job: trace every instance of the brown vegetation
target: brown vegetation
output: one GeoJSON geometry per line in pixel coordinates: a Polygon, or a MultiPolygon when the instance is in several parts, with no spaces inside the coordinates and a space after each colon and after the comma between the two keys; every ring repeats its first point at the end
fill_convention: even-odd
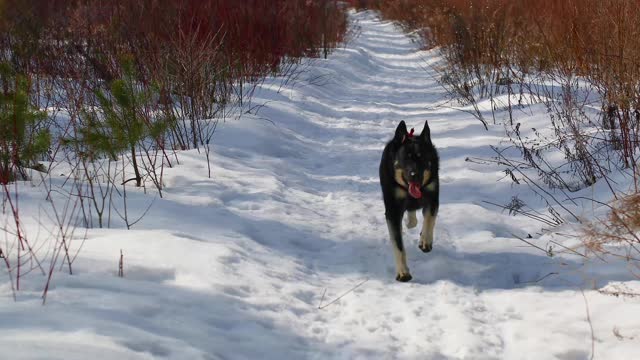
{"type": "Polygon", "coordinates": [[[595,254],[605,254],[620,257],[630,262],[635,270],[634,274],[640,278],[640,194],[638,192],[622,197],[611,205],[608,218],[587,224],[584,231],[585,247],[595,254]],[[617,251],[610,251],[606,245],[616,245],[620,248],[625,249],[624,253],[617,251]]]}
{"type": "Polygon", "coordinates": [[[20,278],[35,269],[48,275],[44,298],[54,269],[65,264],[71,273],[74,255],[69,245],[76,227],[112,226],[118,216],[129,229],[145,215],[146,211],[136,220],[127,208],[127,184],[131,182],[146,191],[149,183],[162,196],[164,168],[179,162],[175,150],[198,148],[210,156],[209,148],[219,120],[250,97],[252,88],[269,75],[289,75],[302,58],[325,56],[343,40],[347,25],[346,10],[334,0],[0,0],[0,185],[3,214],[9,209],[15,224],[2,229],[9,240],[0,249],[0,257],[6,265],[14,290],[20,290],[20,278]],[[27,179],[26,167],[47,170],[37,161],[48,161],[51,169],[61,162],[70,166],[63,185],[55,185],[45,173],[35,177],[45,188],[55,223],[51,233],[57,242],[46,266],[41,264],[23,230],[18,206],[19,180],[27,179]],[[58,212],[53,197],[66,196],[64,211],[58,212]]]}
{"type": "MultiPolygon", "coordinates": [[[[268,75],[275,74],[285,65],[298,62],[300,58],[324,55],[342,41],[346,28],[346,15],[335,0],[252,0],[242,1],[220,0],[191,1],[175,0],[136,0],[126,1],[104,0],[2,0],[0,4],[0,62],[11,64],[16,73],[26,77],[37,85],[50,84],[49,89],[60,88],[60,82],[74,81],[75,94],[63,94],[66,108],[77,99],[79,107],[92,104],[91,93],[108,88],[111,82],[124,76],[123,59],[133,63],[136,79],[142,87],[155,86],[161,97],[159,104],[172,117],[185,117],[171,128],[172,147],[184,149],[198,146],[196,120],[212,118],[235,98],[244,96],[244,84],[256,82],[268,75]],[[83,88],[90,93],[74,99],[83,88]],[[182,110],[173,114],[176,105],[182,110]]],[[[57,96],[42,92],[42,88],[32,89],[34,102],[42,108],[42,99],[53,100],[57,96]]]]}
{"type": "MultiPolygon", "coordinates": [[[[534,169],[548,186],[575,192],[600,180],[606,181],[617,199],[611,206],[609,218],[587,225],[584,245],[596,254],[608,254],[605,244],[626,245],[629,259],[640,259],[640,198],[637,187],[639,183],[637,163],[640,128],[640,1],[633,0],[353,0],[353,5],[379,10],[385,18],[398,21],[409,30],[417,30],[428,48],[439,47],[447,64],[440,80],[459,101],[476,109],[476,117],[484,121],[481,113],[475,105],[478,99],[489,98],[493,109],[508,109],[513,147],[519,149],[525,161],[514,161],[509,171],[524,176],[523,168],[534,169]],[[520,124],[514,124],[511,111],[521,103],[512,104],[512,98],[529,96],[528,103],[545,103],[554,134],[541,135],[537,130],[533,139],[521,135],[520,124]],[[607,176],[615,170],[627,172],[633,182],[631,194],[616,193],[607,176]],[[548,164],[544,153],[561,150],[567,162],[563,167],[548,164]],[[494,98],[505,95],[509,104],[499,104],[494,98]],[[575,182],[566,178],[568,173],[581,181],[575,182]]],[[[534,179],[523,178],[519,180],[539,189],[534,179]]],[[[561,201],[548,200],[562,208],[561,201]]],[[[507,160],[499,156],[501,164],[507,160]]]]}
{"type": "Polygon", "coordinates": [[[442,46],[449,64],[467,72],[481,85],[480,95],[492,95],[491,84],[506,84],[529,74],[542,72],[580,76],[588,80],[598,91],[603,99],[602,128],[611,131],[611,140],[627,167],[635,167],[634,160],[640,127],[639,96],[640,86],[640,2],[633,0],[416,0],[357,0],[356,5],[377,9],[387,18],[399,21],[410,29],[420,29],[429,47],[442,46]]]}

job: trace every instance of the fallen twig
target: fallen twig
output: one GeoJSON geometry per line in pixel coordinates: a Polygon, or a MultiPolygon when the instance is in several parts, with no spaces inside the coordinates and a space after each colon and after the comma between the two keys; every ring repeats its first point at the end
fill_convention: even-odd
{"type": "Polygon", "coordinates": [[[522,241],[531,246],[544,252],[547,256],[552,257],[553,257],[553,253],[552,253],[551,249],[545,249],[534,244],[512,233],[511,234],[512,236],[522,241]]]}
{"type": "Polygon", "coordinates": [[[559,273],[557,272],[551,272],[538,279],[530,281],[521,282],[518,284],[529,284],[536,283],[540,282],[549,277],[555,275],[559,275],[559,273]]]}
{"type": "Polygon", "coordinates": [[[580,289],[583,297],[584,298],[585,306],[586,310],[587,320],[589,324],[591,333],[591,353],[590,360],[594,360],[595,350],[595,338],[593,326],[590,315],[590,313],[587,299],[583,289],[580,289]]]}
{"type": "Polygon", "coordinates": [[[362,285],[368,281],[369,281],[369,278],[366,278],[366,279],[362,281],[353,287],[324,306],[322,304],[327,290],[325,287],[318,309],[323,309],[333,304],[342,298],[355,290],[362,285]]]}

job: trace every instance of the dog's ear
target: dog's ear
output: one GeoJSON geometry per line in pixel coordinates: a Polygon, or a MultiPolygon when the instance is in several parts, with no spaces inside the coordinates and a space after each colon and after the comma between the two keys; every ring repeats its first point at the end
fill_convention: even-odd
{"type": "Polygon", "coordinates": [[[424,127],[420,136],[420,139],[424,142],[428,144],[431,144],[430,131],[429,124],[428,126],[428,121],[425,121],[425,123],[424,127]]]}
{"type": "Polygon", "coordinates": [[[399,144],[403,143],[407,136],[408,132],[407,133],[407,128],[405,123],[403,119],[399,124],[396,130],[394,138],[394,141],[399,144]]]}

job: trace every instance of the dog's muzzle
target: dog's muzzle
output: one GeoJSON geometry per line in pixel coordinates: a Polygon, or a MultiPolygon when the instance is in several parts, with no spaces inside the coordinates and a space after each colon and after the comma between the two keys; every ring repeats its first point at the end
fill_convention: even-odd
{"type": "Polygon", "coordinates": [[[397,183],[407,190],[411,197],[418,199],[422,198],[422,195],[420,179],[417,178],[417,173],[413,170],[407,173],[400,168],[395,168],[395,179],[397,183]],[[409,180],[408,180],[406,175],[410,175],[409,180]]]}

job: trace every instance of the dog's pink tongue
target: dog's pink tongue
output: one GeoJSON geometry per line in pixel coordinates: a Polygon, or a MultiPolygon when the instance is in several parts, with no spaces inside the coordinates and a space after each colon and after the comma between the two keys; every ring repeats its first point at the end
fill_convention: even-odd
{"type": "Polygon", "coordinates": [[[408,189],[410,194],[413,198],[420,199],[422,196],[421,189],[420,191],[420,186],[415,182],[411,182],[409,185],[409,189],[408,189]]]}

